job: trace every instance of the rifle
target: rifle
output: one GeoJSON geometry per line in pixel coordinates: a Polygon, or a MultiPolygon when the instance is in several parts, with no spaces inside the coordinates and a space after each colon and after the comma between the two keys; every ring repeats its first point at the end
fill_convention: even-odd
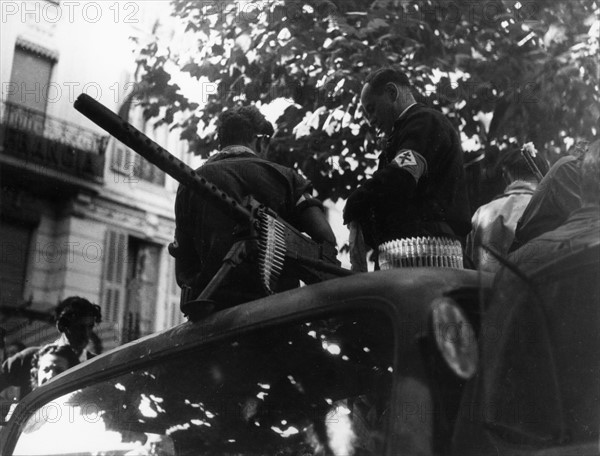
{"type": "Polygon", "coordinates": [[[523,145],[520,152],[522,156],[530,170],[535,176],[538,183],[542,180],[544,176],[535,162],[535,158],[538,152],[532,142],[523,145]]]}
{"type": "Polygon", "coordinates": [[[209,283],[196,299],[189,301],[186,292],[182,292],[181,310],[192,318],[193,308],[200,304],[211,304],[210,297],[230,270],[246,259],[257,255],[260,277],[266,293],[271,295],[277,287],[277,281],[284,268],[306,283],[313,283],[335,277],[350,275],[351,271],[341,268],[337,258],[337,249],[332,245],[327,243],[319,244],[300,232],[278,216],[274,211],[250,197],[241,204],[216,186],[200,176],[191,168],[106,107],[86,94],[81,94],[73,104],[77,110],[117,139],[180,183],[198,193],[212,198],[215,203],[227,207],[234,220],[247,228],[247,239],[236,242],[225,257],[222,266],[209,283]]]}

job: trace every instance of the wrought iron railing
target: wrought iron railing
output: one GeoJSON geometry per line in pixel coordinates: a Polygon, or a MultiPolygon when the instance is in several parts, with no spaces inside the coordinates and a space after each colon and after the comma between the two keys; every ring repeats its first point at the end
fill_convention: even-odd
{"type": "Polygon", "coordinates": [[[90,130],[69,122],[48,115],[42,112],[31,109],[15,103],[0,101],[0,122],[5,128],[9,128],[42,136],[47,139],[62,144],[87,152],[92,152],[101,155],[105,153],[108,140],[108,136],[100,135],[90,130]]]}
{"type": "Polygon", "coordinates": [[[108,142],[108,136],[103,136],[77,125],[10,102],[0,102],[0,154],[14,157],[26,167],[38,166],[42,169],[52,169],[70,176],[91,180],[100,183],[103,179],[106,146],[108,142]]]}

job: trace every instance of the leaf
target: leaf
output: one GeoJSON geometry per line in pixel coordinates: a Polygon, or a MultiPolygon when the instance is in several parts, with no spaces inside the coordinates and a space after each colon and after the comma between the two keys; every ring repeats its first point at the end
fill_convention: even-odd
{"type": "Polygon", "coordinates": [[[371,32],[373,32],[380,28],[388,28],[389,24],[384,20],[379,18],[375,18],[371,20],[368,23],[366,28],[371,32]]]}
{"type": "Polygon", "coordinates": [[[218,55],[222,55],[225,53],[225,49],[222,45],[218,44],[214,44],[212,47],[212,50],[213,54],[218,55]]]}

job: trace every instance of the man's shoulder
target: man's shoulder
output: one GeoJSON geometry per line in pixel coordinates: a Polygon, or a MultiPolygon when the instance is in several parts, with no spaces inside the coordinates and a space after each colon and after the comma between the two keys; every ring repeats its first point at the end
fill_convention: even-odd
{"type": "Polygon", "coordinates": [[[212,177],[216,180],[222,177],[221,169],[230,168],[235,172],[239,172],[243,175],[250,173],[254,177],[259,178],[268,178],[269,174],[261,172],[265,170],[275,170],[279,174],[286,176],[288,178],[296,178],[303,179],[298,172],[291,167],[274,162],[258,156],[254,154],[245,153],[235,154],[224,154],[218,159],[206,163],[197,170],[198,174],[208,178],[212,177]]]}
{"type": "Polygon", "coordinates": [[[450,122],[447,118],[442,112],[437,109],[427,105],[421,103],[417,103],[407,111],[406,115],[406,119],[425,118],[434,119],[445,122],[450,122]]]}
{"type": "Polygon", "coordinates": [[[456,129],[452,123],[441,111],[423,104],[419,103],[409,109],[405,115],[398,120],[398,132],[418,132],[419,136],[424,134],[427,138],[434,134],[438,135],[443,134],[449,138],[456,134],[456,129]]]}
{"type": "Polygon", "coordinates": [[[478,207],[474,214],[472,218],[472,223],[476,225],[488,225],[498,217],[504,210],[506,203],[506,195],[501,195],[489,202],[478,207]]]}
{"type": "Polygon", "coordinates": [[[557,179],[560,179],[566,176],[572,176],[576,178],[578,177],[580,164],[580,160],[576,157],[569,155],[560,158],[553,164],[548,172],[541,183],[543,184],[549,180],[553,181],[557,179]]]}
{"type": "Polygon", "coordinates": [[[503,192],[502,196],[506,196],[523,194],[532,195],[535,191],[537,187],[537,183],[522,180],[518,180],[513,182],[505,188],[504,192],[503,192]]]}
{"type": "Polygon", "coordinates": [[[530,265],[535,266],[549,260],[553,259],[558,255],[567,254],[583,246],[600,241],[600,218],[592,213],[586,214],[584,209],[580,209],[573,212],[567,221],[555,229],[544,233],[526,243],[510,254],[509,259],[519,265],[530,265]]]}
{"type": "Polygon", "coordinates": [[[224,169],[239,170],[239,168],[247,169],[249,167],[262,167],[271,165],[275,165],[271,162],[254,154],[248,153],[218,153],[202,165],[195,170],[197,174],[204,177],[212,177],[213,179],[221,177],[224,169]]]}

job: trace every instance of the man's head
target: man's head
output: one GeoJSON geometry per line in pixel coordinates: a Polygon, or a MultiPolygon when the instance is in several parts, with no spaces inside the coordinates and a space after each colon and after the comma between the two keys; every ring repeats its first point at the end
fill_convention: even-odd
{"type": "Polygon", "coordinates": [[[499,152],[500,156],[497,163],[497,168],[502,174],[507,183],[511,183],[518,180],[533,182],[537,182],[536,176],[527,164],[521,153],[521,149],[516,146],[511,146],[506,150],[499,152]]]}
{"type": "Polygon", "coordinates": [[[218,125],[218,136],[221,147],[233,145],[240,145],[248,147],[254,150],[258,153],[268,145],[268,141],[274,132],[273,126],[260,112],[255,106],[245,106],[231,109],[224,112],[220,115],[218,125]]]}
{"type": "Polygon", "coordinates": [[[411,104],[415,102],[414,98],[411,91],[411,86],[407,76],[402,72],[389,68],[383,68],[370,73],[367,77],[361,93],[361,104],[369,124],[378,130],[388,135],[391,133],[395,122],[400,114],[411,104]]]}
{"type": "Polygon", "coordinates": [[[62,333],[73,350],[77,353],[81,353],[88,344],[95,325],[101,321],[101,310],[99,306],[94,304],[83,298],[75,296],[67,298],[58,305],[55,310],[55,318],[58,331],[62,333]]]}
{"type": "Polygon", "coordinates": [[[78,364],[79,360],[76,354],[69,346],[52,344],[42,347],[32,358],[31,383],[32,389],[40,386],[57,375],[78,364]]]}
{"type": "Polygon", "coordinates": [[[582,205],[587,206],[600,206],[600,140],[597,140],[589,145],[587,149],[584,153],[581,165],[581,195],[582,205]]]}

